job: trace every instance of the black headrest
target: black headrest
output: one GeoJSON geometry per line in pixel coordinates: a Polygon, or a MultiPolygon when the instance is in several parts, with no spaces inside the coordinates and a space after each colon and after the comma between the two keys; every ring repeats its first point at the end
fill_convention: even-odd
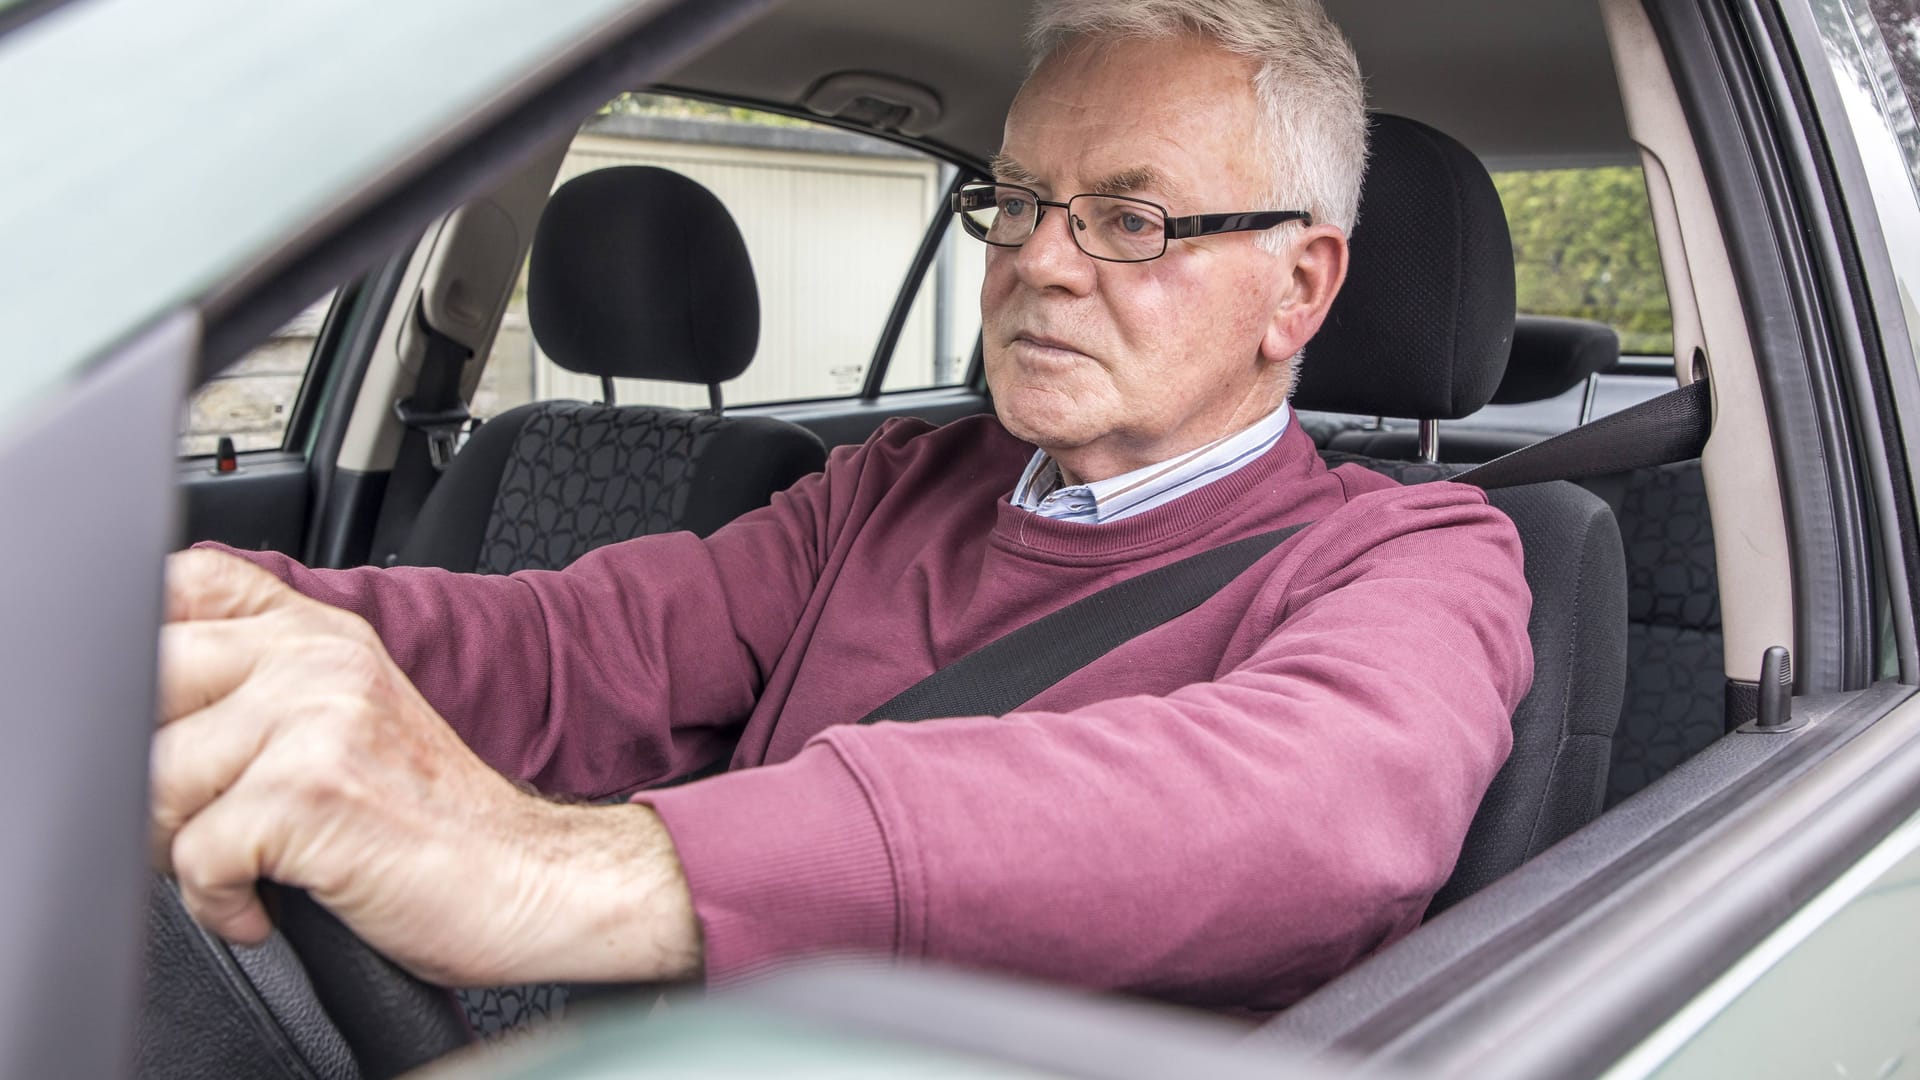
{"type": "Polygon", "coordinates": [[[571,179],[553,193],[539,221],[530,255],[527,303],[529,323],[542,350],[562,367],[584,374],[710,384],[733,378],[746,369],[757,349],[760,309],[752,266],[742,236],[727,209],[705,187],[677,173],[650,166],[621,166],[594,170],[571,179]]]}
{"type": "Polygon", "coordinates": [[[1321,330],[1308,344],[1294,404],[1302,409],[1419,419],[1454,419],[1474,413],[1493,396],[1506,364],[1515,318],[1513,250],[1501,202],[1484,165],[1460,143],[1424,124],[1389,114],[1370,116],[1370,160],[1350,248],[1349,274],[1321,330]]]}
{"type": "Polygon", "coordinates": [[[1493,396],[1494,404],[1517,404],[1551,399],[1583,383],[1593,374],[1611,368],[1619,358],[1619,337],[1611,327],[1597,322],[1562,317],[1525,315],[1517,317],[1511,352],[1504,377],[1493,396]]]}

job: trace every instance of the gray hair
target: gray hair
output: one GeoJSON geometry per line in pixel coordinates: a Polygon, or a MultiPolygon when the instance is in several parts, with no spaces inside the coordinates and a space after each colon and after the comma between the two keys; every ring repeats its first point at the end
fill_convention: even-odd
{"type": "MultiPolygon", "coordinates": [[[[1315,0],[1039,0],[1027,38],[1033,68],[1069,39],[1164,39],[1193,33],[1257,64],[1252,86],[1263,121],[1255,136],[1272,178],[1269,209],[1306,209],[1317,223],[1331,223],[1350,233],[1356,217],[1367,152],[1364,92],[1357,60],[1348,41],[1315,0]]],[[[1276,228],[1260,235],[1261,244],[1276,253],[1286,232],[1276,228]]]]}

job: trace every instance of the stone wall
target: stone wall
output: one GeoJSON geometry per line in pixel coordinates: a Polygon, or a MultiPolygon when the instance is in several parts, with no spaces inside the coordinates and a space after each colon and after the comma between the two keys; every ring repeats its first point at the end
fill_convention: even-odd
{"type": "MultiPolygon", "coordinates": [[[[280,449],[327,311],[324,303],[308,309],[234,365],[211,379],[190,401],[178,443],[181,456],[212,455],[216,450],[220,434],[233,436],[236,452],[280,449]]],[[[524,315],[517,310],[506,313],[472,404],[474,415],[485,417],[532,398],[534,347],[524,315]]]]}
{"type": "Polygon", "coordinates": [[[210,380],[190,399],[180,433],[179,453],[184,456],[214,454],[220,435],[232,435],[237,452],[280,448],[308,367],[308,362],[332,300],[331,294],[301,313],[237,363],[210,380]]]}

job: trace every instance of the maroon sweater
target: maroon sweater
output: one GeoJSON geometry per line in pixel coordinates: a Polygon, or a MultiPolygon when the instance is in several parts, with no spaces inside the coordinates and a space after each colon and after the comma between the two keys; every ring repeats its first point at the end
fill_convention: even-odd
{"type": "Polygon", "coordinates": [[[497,769],[546,790],[596,798],[687,775],[734,749],[728,774],[637,796],[661,813],[682,859],[704,934],[709,979],[723,983],[805,954],[852,951],[923,957],[1216,1006],[1279,1008],[1411,928],[1450,870],[1477,803],[1510,747],[1509,716],[1529,684],[1528,599],[1515,530],[1475,489],[1449,483],[1404,487],[1355,466],[1327,471],[1298,423],[1264,456],[1200,490],[1121,522],[1089,524],[1045,520],[1007,504],[1030,449],[985,416],[934,429],[899,421],[705,541],[680,532],[595,550],[564,571],[485,577],[418,569],[312,571],[274,554],[252,556],[306,593],[366,615],[431,703],[497,769]],[[1304,521],[1315,521],[1199,608],[1120,647],[1008,715],[864,726],[850,724],[929,673],[1023,624],[1115,582],[1230,540],[1304,521]]]}

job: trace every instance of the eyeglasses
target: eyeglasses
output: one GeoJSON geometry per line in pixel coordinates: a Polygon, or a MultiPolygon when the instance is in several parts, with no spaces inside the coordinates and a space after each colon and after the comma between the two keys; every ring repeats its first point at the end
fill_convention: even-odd
{"type": "Polygon", "coordinates": [[[952,208],[969,234],[991,245],[1010,248],[1022,246],[1034,233],[1047,207],[1065,209],[1071,237],[1080,250],[1093,258],[1113,262],[1145,262],[1164,255],[1168,241],[1238,231],[1261,231],[1292,221],[1311,222],[1311,215],[1303,211],[1263,211],[1170,217],[1166,208],[1145,200],[1122,196],[1079,194],[1063,202],[1040,199],[1035,191],[1018,185],[998,183],[966,184],[952,195],[952,208]]]}

